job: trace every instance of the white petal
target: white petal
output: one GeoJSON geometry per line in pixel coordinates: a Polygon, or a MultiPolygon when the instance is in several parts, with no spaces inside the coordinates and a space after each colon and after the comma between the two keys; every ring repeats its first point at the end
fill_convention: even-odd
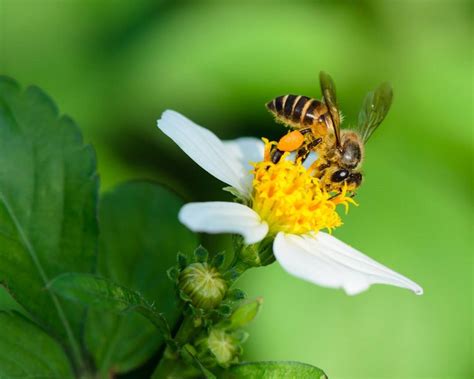
{"type": "Polygon", "coordinates": [[[189,203],[182,207],[179,213],[179,220],[186,226],[193,231],[197,232],[218,233],[235,233],[243,236],[246,244],[252,244],[260,241],[268,234],[268,224],[260,219],[259,215],[249,207],[238,203],[224,202],[202,202],[200,203],[189,203]]]}
{"type": "Polygon", "coordinates": [[[250,163],[263,161],[264,155],[264,145],[263,141],[257,138],[253,137],[243,137],[233,140],[223,141],[224,145],[228,148],[230,152],[236,156],[242,163],[244,165],[251,171],[252,167],[250,163]]]}
{"type": "Polygon", "coordinates": [[[306,159],[303,164],[303,165],[307,170],[318,158],[318,154],[315,152],[311,151],[307,158],[306,159]]]}
{"type": "Polygon", "coordinates": [[[354,295],[367,290],[371,284],[379,283],[392,285],[409,289],[419,295],[423,294],[423,289],[416,283],[382,265],[334,237],[326,233],[320,232],[313,236],[301,236],[279,233],[276,238],[273,246],[275,257],[286,271],[297,277],[325,287],[338,288],[343,288],[347,294],[354,295]]]}
{"type": "Polygon", "coordinates": [[[158,127],[169,137],[192,159],[205,170],[218,179],[238,190],[245,197],[249,197],[250,191],[246,182],[246,170],[239,159],[228,151],[221,140],[210,131],[196,124],[182,115],[174,111],[168,110],[163,113],[161,118],[158,122],[158,127]]]}
{"type": "Polygon", "coordinates": [[[253,178],[252,172],[253,166],[250,164],[262,161],[264,157],[264,145],[263,141],[257,138],[253,137],[242,137],[234,140],[222,141],[230,153],[234,154],[235,157],[237,157],[243,166],[245,171],[245,182],[247,187],[251,189],[253,178]]]}

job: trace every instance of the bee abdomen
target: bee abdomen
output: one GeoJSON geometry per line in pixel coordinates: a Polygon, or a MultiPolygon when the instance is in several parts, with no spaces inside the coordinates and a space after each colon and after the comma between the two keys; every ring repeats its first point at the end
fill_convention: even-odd
{"type": "Polygon", "coordinates": [[[286,95],[277,97],[266,104],[267,108],[279,118],[283,121],[290,124],[302,124],[311,125],[314,121],[318,119],[319,109],[322,103],[314,99],[304,96],[288,94],[290,95],[286,95]]]}

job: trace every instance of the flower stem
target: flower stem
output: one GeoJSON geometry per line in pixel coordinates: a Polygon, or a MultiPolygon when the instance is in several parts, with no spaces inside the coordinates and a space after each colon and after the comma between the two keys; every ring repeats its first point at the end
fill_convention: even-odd
{"type": "Polygon", "coordinates": [[[180,326],[174,337],[174,346],[167,346],[161,360],[152,377],[153,379],[170,378],[185,378],[196,374],[196,370],[181,360],[180,351],[183,346],[191,341],[195,334],[200,331],[200,327],[195,325],[195,321],[191,314],[186,313],[184,307],[183,311],[184,315],[180,326]]]}
{"type": "Polygon", "coordinates": [[[234,242],[234,257],[228,271],[231,274],[233,282],[239,278],[248,268],[265,266],[274,262],[275,259],[272,251],[273,237],[266,238],[260,242],[250,245],[245,245],[242,238],[236,236],[234,242]]]}
{"type": "Polygon", "coordinates": [[[189,314],[185,314],[182,324],[178,330],[174,339],[178,346],[180,347],[189,342],[196,332],[198,332],[200,328],[195,326],[195,322],[193,317],[189,314]]]}

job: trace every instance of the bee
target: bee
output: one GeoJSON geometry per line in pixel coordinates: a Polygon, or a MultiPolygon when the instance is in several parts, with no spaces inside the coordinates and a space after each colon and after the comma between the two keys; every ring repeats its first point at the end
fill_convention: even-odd
{"type": "Polygon", "coordinates": [[[361,185],[363,176],[360,170],[364,159],[364,147],[368,140],[386,116],[392,103],[393,93],[391,86],[387,83],[383,83],[373,91],[369,92],[366,96],[359,114],[357,127],[353,129],[340,129],[342,118],[337,104],[335,83],[328,73],[321,72],[319,77],[323,99],[320,101],[303,96],[290,95],[280,96],[266,104],[267,108],[274,114],[277,120],[288,126],[291,130],[281,138],[271,153],[271,160],[276,164],[285,152],[297,152],[295,160],[299,159],[304,162],[310,152],[315,151],[318,155],[318,159],[309,167],[315,177],[319,178],[322,185],[328,192],[339,193],[345,188],[353,197],[357,188],[361,185]]]}
{"type": "Polygon", "coordinates": [[[298,151],[298,158],[305,160],[308,154],[320,144],[328,133],[328,129],[327,125],[330,121],[330,117],[328,109],[324,102],[305,96],[289,94],[290,95],[279,96],[266,104],[267,109],[274,114],[276,120],[290,127],[291,131],[281,138],[273,150],[271,156],[273,163],[277,163],[285,152],[298,151]]]}

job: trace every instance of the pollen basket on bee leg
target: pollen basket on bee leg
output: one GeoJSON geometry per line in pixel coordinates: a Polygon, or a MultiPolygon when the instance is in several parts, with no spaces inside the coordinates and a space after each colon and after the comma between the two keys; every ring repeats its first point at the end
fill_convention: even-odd
{"type": "Polygon", "coordinates": [[[301,147],[304,142],[305,138],[303,134],[299,131],[295,130],[290,132],[284,136],[280,139],[277,145],[277,148],[282,151],[289,152],[296,150],[301,147]]]}

